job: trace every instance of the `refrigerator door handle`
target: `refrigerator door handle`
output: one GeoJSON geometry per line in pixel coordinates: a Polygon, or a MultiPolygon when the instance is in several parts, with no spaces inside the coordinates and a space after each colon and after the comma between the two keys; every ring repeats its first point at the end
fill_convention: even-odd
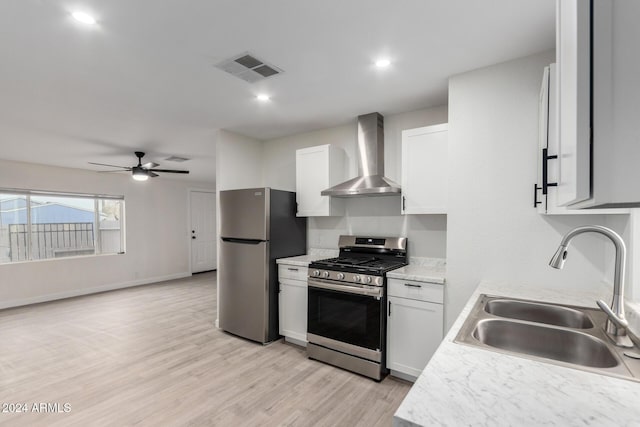
{"type": "Polygon", "coordinates": [[[242,244],[248,244],[255,245],[259,244],[265,240],[246,239],[222,237],[221,240],[225,242],[235,243],[242,244]]]}

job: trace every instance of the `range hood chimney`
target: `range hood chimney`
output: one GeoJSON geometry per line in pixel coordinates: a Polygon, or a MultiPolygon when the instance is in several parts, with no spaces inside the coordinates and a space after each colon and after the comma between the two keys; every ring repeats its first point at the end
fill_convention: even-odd
{"type": "Polygon", "coordinates": [[[384,117],[380,114],[376,112],[359,116],[357,121],[358,127],[357,149],[358,167],[358,176],[321,192],[322,196],[344,197],[397,195],[401,193],[401,189],[398,184],[384,176],[384,117]]]}

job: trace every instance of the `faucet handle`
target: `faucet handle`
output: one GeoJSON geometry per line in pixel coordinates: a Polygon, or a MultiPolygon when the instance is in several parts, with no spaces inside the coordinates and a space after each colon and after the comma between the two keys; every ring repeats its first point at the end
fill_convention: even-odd
{"type": "Polygon", "coordinates": [[[609,318],[617,327],[626,329],[628,326],[628,322],[624,317],[620,317],[614,313],[608,305],[602,300],[595,301],[599,307],[605,312],[609,318]]]}

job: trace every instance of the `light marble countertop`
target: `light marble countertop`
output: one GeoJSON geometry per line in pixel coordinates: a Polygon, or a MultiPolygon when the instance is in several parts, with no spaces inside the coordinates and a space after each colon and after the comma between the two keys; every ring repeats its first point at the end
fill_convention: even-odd
{"type": "Polygon", "coordinates": [[[386,277],[395,279],[410,280],[441,284],[445,284],[446,269],[442,267],[434,267],[416,266],[409,264],[407,266],[388,272],[386,277]]]}
{"type": "Polygon", "coordinates": [[[595,307],[595,300],[600,298],[611,299],[610,289],[589,293],[566,292],[527,287],[519,287],[504,283],[482,282],[478,287],[430,361],[394,415],[393,426],[540,426],[581,426],[590,425],[640,426],[640,383],[536,361],[452,342],[481,293],[582,306],[595,307]]]}
{"type": "Polygon", "coordinates": [[[410,265],[388,272],[386,277],[404,280],[411,280],[441,284],[445,284],[446,268],[446,263],[444,259],[434,258],[415,258],[411,257],[408,264],[410,265]]]}
{"type": "Polygon", "coordinates": [[[297,256],[277,259],[276,262],[278,264],[286,264],[299,266],[303,267],[307,267],[311,262],[316,261],[322,259],[334,257],[338,256],[338,251],[336,250],[311,248],[308,254],[304,255],[297,256]]]}

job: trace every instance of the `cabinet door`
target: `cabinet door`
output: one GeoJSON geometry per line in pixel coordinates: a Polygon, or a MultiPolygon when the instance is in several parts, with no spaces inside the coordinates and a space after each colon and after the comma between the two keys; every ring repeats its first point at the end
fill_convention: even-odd
{"type": "Polygon", "coordinates": [[[318,216],[333,216],[342,214],[343,202],[329,196],[322,196],[320,192],[341,182],[344,175],[344,164],[342,151],[330,145],[324,145],[296,150],[296,199],[298,206],[297,216],[303,217],[318,216]]]}
{"type": "Polygon", "coordinates": [[[307,285],[305,281],[286,279],[280,279],[279,306],[279,334],[303,342],[307,343],[307,285]]]}
{"type": "Polygon", "coordinates": [[[560,174],[557,191],[557,203],[561,206],[569,205],[589,199],[591,195],[591,185],[590,181],[591,169],[591,96],[590,13],[591,1],[577,0],[557,0],[557,24],[556,49],[559,85],[559,109],[558,113],[560,174]]]}
{"type": "MultiPolygon", "coordinates": [[[[550,215],[584,215],[623,214],[629,213],[629,209],[576,209],[570,206],[560,206],[558,201],[559,195],[558,187],[548,186],[546,196],[542,192],[544,175],[543,161],[543,149],[547,149],[549,156],[556,156],[559,150],[558,143],[557,112],[557,69],[554,63],[549,66],[545,68],[540,96],[540,109],[539,113],[540,123],[538,168],[537,199],[539,203],[537,207],[538,213],[550,215]]],[[[558,158],[547,159],[547,166],[546,171],[548,184],[557,183],[559,179],[558,166],[558,158]]]]}
{"type": "Polygon", "coordinates": [[[438,347],[443,337],[443,305],[402,298],[389,297],[388,318],[388,339],[387,368],[415,377],[418,377],[438,347]]]}
{"type": "Polygon", "coordinates": [[[448,155],[447,124],[438,125],[402,131],[402,205],[401,209],[403,214],[446,214],[447,194],[447,159],[448,155]]]}
{"type": "MultiPolygon", "coordinates": [[[[539,96],[538,115],[539,123],[538,132],[538,177],[537,182],[534,188],[534,204],[539,214],[546,214],[548,210],[547,206],[548,200],[548,196],[543,194],[543,184],[544,162],[547,161],[543,156],[544,150],[548,149],[548,140],[552,131],[550,122],[551,92],[551,66],[544,68],[541,88],[539,96]]],[[[548,155],[556,154],[549,152],[548,155]]],[[[547,162],[547,167],[550,165],[547,162]]]]}
{"type": "Polygon", "coordinates": [[[640,157],[640,86],[637,82],[640,74],[640,51],[637,44],[640,39],[640,27],[637,22],[640,15],[640,0],[595,0],[593,11],[593,160],[593,178],[592,199],[589,206],[622,207],[640,207],[640,169],[637,164],[640,157]]]}

